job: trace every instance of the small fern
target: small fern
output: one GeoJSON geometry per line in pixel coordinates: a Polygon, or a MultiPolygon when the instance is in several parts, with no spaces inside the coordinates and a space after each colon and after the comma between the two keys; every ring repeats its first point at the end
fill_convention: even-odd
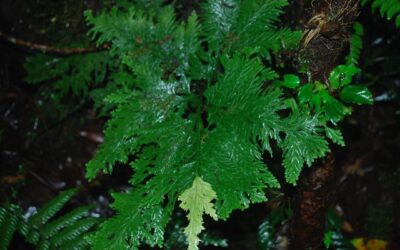
{"type": "Polygon", "coordinates": [[[85,55],[75,55],[67,57],[57,57],[39,54],[28,58],[24,66],[27,73],[26,81],[31,84],[41,84],[45,82],[51,83],[53,87],[53,93],[59,96],[60,98],[68,94],[83,96],[87,95],[91,84],[98,84],[104,81],[109,61],[107,52],[98,52],[85,55]]]}
{"type": "MultiPolygon", "coordinates": [[[[207,214],[216,219],[228,219],[233,210],[249,208],[250,204],[266,201],[265,188],[279,188],[280,184],[264,161],[263,153],[268,152],[273,156],[272,143],[280,149],[285,180],[295,186],[304,165],[310,165],[329,151],[328,139],[340,145],[345,144],[337,123],[351,112],[350,104],[372,103],[372,95],[364,86],[351,84],[353,76],[360,71],[356,66],[361,47],[359,26],[355,26],[354,40],[348,60],[349,64],[337,67],[329,77],[329,85],[316,82],[302,84],[299,77],[293,74],[279,76],[272,63],[275,56],[285,50],[296,48],[302,33],[279,26],[279,17],[288,0],[207,0],[203,5],[200,13],[193,12],[185,21],[177,21],[172,5],[164,5],[159,1],[138,1],[135,5],[126,0],[95,15],[90,11],[84,12],[87,22],[91,28],[88,34],[99,46],[105,44],[109,46],[108,52],[97,52],[90,56],[98,60],[93,67],[84,67],[79,60],[68,58],[53,67],[48,76],[37,78],[34,73],[43,70],[35,62],[28,63],[29,81],[33,83],[53,79],[70,79],[85,83],[78,88],[67,85],[59,89],[85,94],[94,77],[104,81],[105,86],[91,91],[91,96],[96,97],[100,105],[113,111],[104,131],[105,141],[87,166],[86,178],[92,180],[101,172],[109,174],[118,163],[132,167],[133,173],[129,192],[112,194],[115,201],[112,206],[116,214],[103,222],[92,238],[93,249],[138,249],[142,243],[163,248],[165,229],[177,204],[181,201],[181,208],[188,212],[188,225],[185,231],[190,249],[197,249],[203,228],[203,215],[207,214]],[[292,98],[293,90],[299,93],[298,98],[292,98]]],[[[69,244],[76,231],[64,229],[66,238],[58,238],[54,232],[59,227],[55,223],[50,230],[54,244],[69,244]]],[[[46,221],[55,214],[49,213],[33,218],[37,223],[46,221]]],[[[79,225],[86,229],[85,222],[79,221],[79,225]]]]}
{"type": "MultiPolygon", "coordinates": [[[[273,80],[278,76],[272,69],[264,67],[258,57],[250,58],[253,54],[269,60],[272,54],[295,45],[299,41],[300,33],[276,28],[275,23],[286,1],[254,1],[250,3],[239,1],[208,1],[204,6],[204,22],[200,24],[194,12],[185,24],[176,23],[172,8],[168,7],[162,8],[157,16],[132,7],[126,13],[115,8],[96,17],[89,12],[85,15],[93,28],[90,33],[99,43],[111,43],[110,53],[118,58],[133,72],[132,80],[121,90],[109,95],[105,101],[117,106],[105,132],[106,141],[99,150],[96,156],[87,166],[87,177],[91,179],[101,170],[109,174],[116,162],[130,163],[135,172],[131,181],[135,189],[127,194],[114,194],[115,200],[114,207],[119,213],[102,224],[94,239],[94,249],[119,249],[129,247],[137,249],[142,241],[161,246],[165,227],[179,195],[186,192],[198,177],[211,186],[209,193],[216,192],[217,198],[215,204],[218,217],[226,220],[233,209],[245,209],[253,202],[266,201],[263,189],[267,187],[279,187],[279,183],[262,162],[261,153],[263,149],[270,149],[270,139],[277,140],[284,153],[284,164],[287,182],[295,183],[305,162],[309,164],[328,151],[327,141],[318,132],[318,117],[310,117],[297,111],[287,117],[282,117],[277,113],[285,109],[283,93],[280,89],[262,90],[264,82],[273,80]],[[207,42],[208,51],[202,49],[201,41],[207,42]],[[134,155],[136,160],[129,162],[129,155],[134,155]],[[202,115],[205,109],[207,113],[206,123],[202,115]],[[225,73],[218,72],[221,67],[225,73]]],[[[198,229],[203,227],[198,220],[195,232],[187,231],[191,248],[196,250],[198,229]]],[[[189,219],[191,224],[201,217],[189,219]]]]}
{"type": "Polygon", "coordinates": [[[389,20],[395,20],[396,27],[399,28],[400,26],[400,1],[398,0],[361,0],[361,4],[364,5],[368,2],[372,2],[371,9],[372,7],[372,11],[374,11],[379,8],[379,12],[381,16],[381,17],[385,18],[389,20]]]}
{"type": "Polygon", "coordinates": [[[51,201],[43,206],[39,211],[28,219],[23,216],[21,208],[16,205],[10,204],[0,207],[0,226],[1,230],[0,241],[0,249],[5,250],[7,249],[15,233],[18,232],[23,236],[27,242],[37,247],[37,249],[88,249],[89,245],[88,236],[90,231],[97,223],[97,219],[87,217],[88,213],[91,207],[83,207],[75,209],[68,213],[55,219],[54,217],[72,197],[76,191],[72,189],[62,193],[51,201]]]}

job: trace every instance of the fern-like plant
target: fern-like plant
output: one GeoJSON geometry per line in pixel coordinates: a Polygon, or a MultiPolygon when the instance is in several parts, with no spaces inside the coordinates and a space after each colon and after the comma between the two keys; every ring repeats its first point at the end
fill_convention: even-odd
{"type": "Polygon", "coordinates": [[[20,233],[25,239],[29,243],[33,245],[38,249],[44,250],[49,249],[88,249],[90,245],[88,238],[90,230],[98,223],[98,219],[94,218],[88,217],[88,213],[91,208],[90,206],[77,208],[64,215],[54,218],[54,217],[71,198],[76,191],[72,189],[65,191],[38,210],[39,211],[29,218],[25,218],[19,206],[10,204],[0,207],[0,226],[1,230],[0,239],[0,249],[5,250],[7,249],[15,233],[20,233]]]}
{"type": "MultiPolygon", "coordinates": [[[[203,216],[226,220],[233,210],[249,208],[250,204],[266,201],[265,188],[279,188],[280,184],[263,160],[263,153],[268,152],[273,156],[272,141],[281,150],[284,176],[288,183],[295,184],[305,163],[309,166],[328,152],[328,138],[340,145],[345,144],[337,123],[352,111],[346,103],[363,104],[372,102],[372,95],[365,86],[352,84],[352,77],[360,71],[356,66],[360,48],[359,38],[355,38],[347,64],[337,67],[329,76],[329,85],[318,82],[302,84],[298,76],[291,74],[279,76],[271,63],[275,55],[297,46],[301,37],[301,32],[279,27],[279,17],[288,2],[284,0],[207,0],[198,16],[194,11],[185,22],[177,21],[172,5],[163,6],[158,0],[149,5],[140,0],[136,5],[124,3],[95,15],[90,11],[84,13],[91,28],[89,35],[100,45],[109,44],[109,52],[98,52],[91,55],[97,66],[108,70],[108,77],[97,73],[103,70],[87,67],[59,80],[57,85],[61,91],[85,92],[87,87],[65,87],[64,83],[71,78],[87,82],[86,73],[108,83],[101,93],[103,105],[113,110],[104,132],[105,140],[94,157],[87,165],[87,178],[92,181],[100,171],[109,175],[118,162],[132,168],[133,174],[130,180],[132,187],[127,193],[113,193],[114,201],[112,206],[116,214],[102,223],[92,239],[94,249],[138,249],[141,243],[162,247],[165,229],[177,204],[188,214],[189,225],[185,228],[189,249],[198,249],[199,233],[204,229],[203,216]],[[292,91],[297,91],[298,97],[292,97],[292,91]]],[[[71,63],[56,63],[50,75],[44,79],[28,78],[32,82],[55,78],[74,67],[71,63]]],[[[28,68],[35,70],[36,66],[28,64],[28,68]]],[[[356,35],[362,35],[356,25],[356,35]]]]}

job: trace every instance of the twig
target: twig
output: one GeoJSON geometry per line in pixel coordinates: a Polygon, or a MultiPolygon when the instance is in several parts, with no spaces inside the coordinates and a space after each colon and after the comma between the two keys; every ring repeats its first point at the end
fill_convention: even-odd
{"type": "Polygon", "coordinates": [[[98,47],[90,47],[84,48],[80,47],[76,48],[59,48],[48,45],[40,44],[35,43],[19,39],[12,36],[6,34],[0,31],[0,38],[2,38],[11,43],[15,45],[26,47],[32,50],[38,50],[44,53],[48,53],[64,55],[79,54],[84,53],[95,52],[108,49],[111,47],[107,44],[104,44],[98,47]]]}
{"type": "Polygon", "coordinates": [[[43,185],[51,190],[52,192],[57,193],[57,189],[48,181],[43,177],[42,177],[38,174],[36,173],[32,170],[28,170],[29,175],[30,174],[38,181],[43,185]]]}

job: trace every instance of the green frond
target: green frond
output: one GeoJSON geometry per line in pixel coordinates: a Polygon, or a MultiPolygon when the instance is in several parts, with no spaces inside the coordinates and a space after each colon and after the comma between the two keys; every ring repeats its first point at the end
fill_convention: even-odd
{"type": "Polygon", "coordinates": [[[95,158],[90,161],[87,165],[86,177],[89,179],[93,179],[101,169],[105,173],[111,173],[113,164],[117,162],[125,163],[128,159],[128,155],[138,147],[134,142],[135,129],[138,129],[138,121],[140,121],[142,117],[139,112],[140,112],[137,105],[125,105],[112,112],[114,118],[112,123],[108,123],[108,128],[105,132],[105,138],[107,142],[100,147],[97,152],[95,158]],[[123,115],[128,113],[131,114],[138,114],[134,117],[130,117],[123,115]]]}
{"type": "Polygon", "coordinates": [[[26,241],[34,245],[37,245],[39,242],[41,238],[41,235],[39,231],[39,227],[37,226],[31,226],[30,224],[26,223],[22,223],[20,228],[19,229],[20,233],[25,237],[26,241]]]}
{"type": "Polygon", "coordinates": [[[154,84],[150,84],[149,88],[153,91],[154,96],[148,96],[144,94],[136,93],[119,93],[109,96],[108,101],[121,102],[126,99],[116,110],[112,112],[113,119],[108,123],[105,133],[105,139],[107,143],[103,144],[97,153],[95,158],[90,161],[87,166],[87,172],[86,176],[91,179],[95,177],[98,171],[102,170],[107,173],[111,172],[113,163],[120,162],[124,163],[128,160],[128,156],[136,152],[144,142],[140,140],[141,134],[146,132],[146,128],[151,128],[159,125],[171,115],[176,107],[182,104],[182,98],[174,94],[173,85],[158,79],[154,84]],[[164,92],[171,88],[171,92],[164,92]]]}
{"type": "MultiPolygon", "coordinates": [[[[228,107],[249,111],[247,108],[251,108],[249,102],[253,102],[259,93],[262,82],[262,75],[263,67],[261,62],[253,60],[245,60],[236,54],[231,60],[227,55],[223,58],[222,63],[226,72],[226,73],[220,76],[216,85],[211,87],[206,90],[205,95],[208,101],[212,107],[228,107]]],[[[212,117],[211,120],[215,120],[212,117]]]]}
{"type": "Polygon", "coordinates": [[[255,144],[256,138],[260,137],[267,141],[274,133],[269,131],[264,133],[260,133],[261,128],[268,129],[266,125],[270,119],[271,125],[275,121],[280,119],[276,112],[280,109],[279,98],[280,93],[278,90],[265,92],[261,90],[265,79],[269,74],[263,73],[263,67],[259,61],[245,59],[236,55],[232,58],[224,58],[223,63],[225,72],[218,80],[217,84],[209,88],[205,94],[209,107],[209,121],[217,127],[208,134],[201,153],[205,157],[200,159],[202,172],[205,180],[211,184],[218,197],[216,205],[219,217],[226,219],[232,210],[247,208],[251,202],[260,202],[265,200],[263,189],[267,187],[279,187],[279,184],[261,161],[261,151],[255,144]],[[233,188],[229,183],[237,183],[233,188]],[[217,176],[226,176],[223,180],[217,176]]]}
{"type": "Polygon", "coordinates": [[[90,246],[90,244],[87,237],[91,237],[87,235],[89,234],[84,234],[82,235],[77,237],[73,239],[65,241],[62,245],[62,248],[59,249],[72,250],[81,250],[91,249],[90,246]]]}
{"type": "Polygon", "coordinates": [[[37,245],[37,249],[40,250],[50,250],[51,248],[51,243],[49,241],[43,240],[45,241],[40,241],[37,245]]]}
{"type": "MultiPolygon", "coordinates": [[[[145,102],[148,106],[144,106],[136,111],[127,111],[122,108],[135,104],[135,99],[129,99],[128,94],[112,95],[109,99],[120,104],[109,125],[113,128],[110,132],[118,143],[122,143],[125,135],[135,135],[135,139],[126,141],[127,147],[142,148],[141,153],[136,155],[137,159],[131,164],[135,172],[131,181],[136,190],[133,194],[116,196],[114,208],[118,211],[118,215],[102,224],[101,229],[96,235],[94,242],[96,248],[121,248],[129,246],[136,249],[142,241],[158,245],[162,243],[162,234],[155,235],[151,232],[162,232],[165,225],[160,228],[160,221],[143,220],[156,210],[161,214],[160,218],[164,221],[169,212],[165,214],[165,209],[170,212],[178,195],[190,186],[196,172],[212,185],[218,195],[217,206],[218,215],[225,219],[233,209],[244,209],[252,202],[260,202],[265,200],[264,191],[266,187],[276,187],[280,185],[261,161],[261,151],[250,141],[258,136],[253,121],[261,127],[260,113],[267,115],[275,112],[269,108],[280,107],[274,99],[280,94],[276,91],[266,92],[261,90],[263,80],[275,77],[271,70],[263,71],[262,65],[256,60],[248,60],[236,56],[232,59],[226,58],[225,64],[226,72],[214,87],[206,93],[208,105],[215,107],[223,119],[212,118],[212,113],[210,108],[210,121],[216,123],[217,129],[200,137],[196,131],[195,122],[185,120],[173,109],[169,109],[165,101],[161,112],[153,112],[157,106],[150,106],[158,103],[156,98],[145,102]],[[229,121],[244,114],[249,113],[248,120],[241,118],[243,127],[232,127],[229,121]],[[239,92],[247,98],[238,95],[224,95],[232,88],[232,92],[239,92]],[[170,203],[166,208],[160,205],[167,196],[170,203]],[[117,129],[123,124],[129,124],[123,132],[117,129]],[[111,233],[115,227],[119,228],[118,234],[111,233]],[[141,146],[156,141],[154,146],[141,146]],[[135,115],[141,117],[137,123],[134,119],[135,115]],[[128,121],[118,120],[127,118],[131,119],[128,121]],[[238,183],[234,188],[230,183],[238,183]],[[153,114],[163,115],[157,118],[153,114]],[[128,202],[128,195],[133,202],[128,202]]],[[[109,142],[107,132],[105,146],[109,145],[111,151],[118,144],[109,142]]],[[[175,97],[164,92],[165,97],[172,101],[175,97]]],[[[98,153],[98,157],[104,156],[103,147],[98,153]]],[[[137,95],[129,95],[136,98],[136,102],[141,102],[137,95]]],[[[163,96],[155,95],[163,101],[163,96]]],[[[156,88],[150,93],[157,93],[156,88]]],[[[88,166],[90,171],[92,162],[88,166]]]]}
{"type": "Polygon", "coordinates": [[[60,231],[50,239],[51,245],[57,248],[64,249],[64,244],[69,243],[67,244],[71,245],[71,241],[77,239],[92,228],[93,226],[97,224],[97,219],[93,218],[86,218],[75,222],[69,226],[64,229],[60,231]]]}
{"type": "Polygon", "coordinates": [[[93,207],[89,206],[86,206],[88,207],[83,207],[77,208],[65,215],[56,219],[45,225],[42,229],[42,233],[46,238],[50,238],[54,236],[62,229],[70,226],[74,224],[74,223],[88,215],[88,211],[93,207]]]}
{"type": "Polygon", "coordinates": [[[94,236],[93,243],[93,249],[138,249],[141,242],[145,241],[152,245],[157,245],[162,246],[163,234],[165,226],[171,211],[171,208],[164,209],[159,205],[152,205],[150,198],[142,198],[141,195],[136,193],[124,194],[114,194],[115,201],[113,205],[118,212],[119,213],[102,224],[94,236]]]}
{"type": "Polygon", "coordinates": [[[353,65],[357,66],[358,64],[360,54],[363,46],[362,37],[364,33],[364,31],[363,27],[360,22],[355,22],[353,26],[353,34],[350,41],[350,52],[348,56],[346,58],[346,64],[349,65],[353,65]]]}
{"type": "Polygon", "coordinates": [[[269,59],[271,51],[275,53],[282,49],[288,49],[296,47],[300,39],[301,33],[287,29],[281,29],[277,28],[278,17],[282,13],[282,9],[289,3],[285,0],[259,1],[260,0],[240,1],[231,1],[209,0],[204,7],[204,26],[207,32],[207,36],[211,50],[217,50],[225,47],[232,51],[242,50],[247,51],[251,50],[260,54],[269,59]]]}
{"type": "Polygon", "coordinates": [[[279,145],[283,151],[283,164],[285,168],[285,178],[290,183],[295,184],[299,177],[302,168],[305,162],[310,167],[315,159],[322,157],[329,151],[328,143],[325,138],[317,133],[317,125],[318,121],[315,116],[311,118],[303,114],[297,112],[290,115],[284,122],[286,128],[285,133],[285,137],[279,145]]]}
{"type": "Polygon", "coordinates": [[[132,6],[129,10],[125,11],[114,8],[109,12],[104,12],[94,17],[91,11],[87,11],[85,15],[87,21],[92,27],[89,34],[92,38],[97,40],[98,45],[109,42],[111,42],[111,54],[120,56],[126,64],[133,65],[144,62],[154,61],[165,62],[170,64],[165,66],[171,67],[170,62],[173,60],[180,64],[187,63],[188,58],[182,61],[181,55],[182,51],[186,57],[198,49],[197,36],[199,26],[196,20],[196,15],[194,14],[189,18],[187,26],[177,23],[172,6],[162,7],[157,15],[150,12],[145,13],[141,10],[132,6]]]}
{"type": "Polygon", "coordinates": [[[10,243],[14,235],[14,234],[18,229],[20,223],[21,217],[19,217],[20,213],[20,212],[19,208],[13,205],[7,205],[4,207],[0,207],[0,250],[7,250],[10,243]]]}
{"type": "Polygon", "coordinates": [[[154,29],[155,38],[158,40],[166,39],[170,35],[174,34],[178,26],[176,21],[175,16],[174,10],[172,6],[169,6],[162,8],[157,19],[156,20],[155,31],[154,29]]]}
{"type": "Polygon", "coordinates": [[[326,126],[325,128],[326,136],[330,139],[335,143],[341,146],[345,146],[345,143],[341,131],[336,129],[330,128],[326,126]]]}
{"type": "Polygon", "coordinates": [[[33,225],[38,225],[47,223],[57,212],[61,210],[64,205],[68,202],[75,193],[76,191],[75,189],[71,189],[66,191],[65,191],[48,203],[43,206],[40,210],[29,219],[29,223],[33,225]]]}
{"type": "Polygon", "coordinates": [[[108,66],[110,65],[108,54],[104,52],[98,52],[85,55],[75,55],[67,57],[55,57],[41,54],[29,57],[24,65],[27,75],[25,79],[29,84],[36,84],[51,83],[59,99],[68,94],[86,96],[91,86],[102,83],[104,81],[108,66]]]}
{"type": "Polygon", "coordinates": [[[207,41],[208,39],[210,49],[215,51],[219,49],[221,45],[223,45],[225,39],[228,35],[232,27],[235,23],[238,15],[239,9],[239,0],[230,0],[226,1],[214,0],[208,0],[203,6],[203,13],[202,15],[204,28],[207,34],[207,41]]]}
{"type": "Polygon", "coordinates": [[[194,12],[189,16],[184,32],[184,44],[186,48],[187,52],[184,54],[188,55],[196,53],[199,50],[200,46],[200,37],[202,30],[202,28],[199,22],[196,12],[194,12]]]}
{"type": "Polygon", "coordinates": [[[268,1],[253,0],[249,1],[241,1],[240,11],[238,17],[237,23],[234,27],[233,32],[237,38],[232,45],[234,49],[251,47],[256,48],[260,48],[266,54],[268,51],[277,52],[281,49],[285,49],[294,48],[298,44],[301,35],[300,32],[295,32],[288,29],[281,29],[277,28],[277,23],[282,12],[283,7],[287,6],[288,2],[285,0],[276,0],[268,1]]]}
{"type": "Polygon", "coordinates": [[[78,208],[65,215],[59,217],[54,220],[51,220],[57,212],[61,210],[67,201],[68,202],[75,193],[75,189],[71,189],[61,193],[61,194],[39,209],[40,210],[27,221],[23,216],[21,210],[17,205],[7,205],[0,208],[0,226],[1,230],[0,239],[0,249],[6,250],[15,232],[18,231],[24,237],[26,241],[30,243],[40,250],[55,249],[87,249],[89,245],[86,235],[99,221],[94,218],[87,218],[90,207],[86,207],[78,208]]]}
{"type": "Polygon", "coordinates": [[[149,41],[151,37],[149,33],[145,31],[152,29],[152,24],[142,11],[134,8],[133,4],[127,11],[123,11],[113,8],[108,12],[103,12],[95,17],[91,11],[85,11],[85,17],[88,24],[93,26],[88,35],[93,39],[97,39],[97,45],[99,46],[105,43],[112,41],[111,52],[112,54],[121,53],[127,53],[132,50],[136,44],[135,39],[142,41],[149,41]]]}
{"type": "Polygon", "coordinates": [[[193,149],[191,145],[192,138],[190,132],[191,124],[182,120],[179,115],[172,115],[150,125],[141,127],[136,132],[138,145],[145,145],[151,142],[157,142],[155,146],[150,146],[148,151],[146,145],[135,161],[131,164],[136,172],[131,181],[135,189],[128,194],[114,194],[115,201],[113,207],[117,211],[117,215],[103,223],[94,238],[94,249],[102,249],[106,248],[117,249],[129,247],[136,250],[142,241],[152,245],[162,245],[164,229],[177,198],[177,194],[183,191],[189,184],[192,179],[192,167],[182,166],[182,162],[189,158],[193,149]],[[169,200],[166,206],[162,205],[165,199],[169,200]],[[149,168],[149,164],[154,166],[149,168]]]}
{"type": "Polygon", "coordinates": [[[217,200],[216,205],[218,217],[222,219],[226,219],[234,209],[247,209],[251,203],[256,203],[266,201],[264,190],[268,187],[273,188],[279,187],[279,183],[262,162],[260,152],[258,148],[250,142],[248,138],[244,138],[240,135],[235,133],[237,131],[231,131],[227,128],[222,127],[214,130],[208,136],[202,147],[201,157],[199,160],[199,166],[201,169],[201,174],[208,183],[210,183],[217,194],[217,200]],[[235,183],[235,185],[230,184],[235,183]]]}
{"type": "Polygon", "coordinates": [[[276,28],[276,23],[279,17],[283,12],[282,8],[288,5],[288,0],[273,0],[267,1],[253,0],[248,1],[240,1],[240,10],[236,27],[235,27],[239,35],[244,32],[247,32],[247,30],[252,30],[265,31],[265,28],[272,29],[276,28]]]}

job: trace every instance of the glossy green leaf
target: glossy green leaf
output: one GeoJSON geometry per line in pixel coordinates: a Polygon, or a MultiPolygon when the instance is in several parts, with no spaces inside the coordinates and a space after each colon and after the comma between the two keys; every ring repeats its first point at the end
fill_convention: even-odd
{"type": "Polygon", "coordinates": [[[296,88],[300,83],[300,78],[297,76],[293,74],[285,74],[283,80],[283,86],[287,87],[288,88],[296,88]]]}
{"type": "Polygon", "coordinates": [[[349,85],[342,89],[339,95],[342,100],[350,103],[359,104],[371,104],[373,103],[373,99],[372,94],[366,86],[360,85],[349,85]]]}
{"type": "Polygon", "coordinates": [[[329,93],[330,92],[325,89],[320,89],[318,92],[313,94],[312,97],[311,102],[313,106],[314,106],[317,112],[321,112],[323,108],[323,103],[326,103],[326,100],[330,99],[331,97],[329,93]]]}
{"type": "Polygon", "coordinates": [[[361,23],[357,22],[355,22],[353,26],[353,29],[355,33],[359,35],[363,35],[364,33],[364,29],[361,23]]]}
{"type": "Polygon", "coordinates": [[[313,95],[313,85],[309,83],[301,87],[299,91],[298,98],[299,102],[302,104],[308,102],[309,102],[313,95]]]}
{"type": "Polygon", "coordinates": [[[400,4],[396,4],[391,6],[390,6],[389,10],[387,12],[387,19],[389,20],[396,14],[400,12],[400,4]]]}
{"type": "Polygon", "coordinates": [[[346,115],[350,113],[350,112],[341,102],[336,99],[332,97],[329,97],[325,99],[325,105],[324,110],[326,115],[328,119],[334,122],[336,122],[340,120],[346,115]]]}
{"type": "Polygon", "coordinates": [[[298,110],[298,105],[295,99],[293,98],[287,98],[289,99],[285,99],[284,102],[284,103],[286,107],[292,109],[290,110],[294,111],[298,110]]]}
{"type": "Polygon", "coordinates": [[[356,74],[360,72],[360,69],[352,65],[340,65],[337,67],[330,73],[329,78],[330,85],[333,89],[337,89],[344,86],[349,84],[352,80],[352,77],[356,74]]]}

